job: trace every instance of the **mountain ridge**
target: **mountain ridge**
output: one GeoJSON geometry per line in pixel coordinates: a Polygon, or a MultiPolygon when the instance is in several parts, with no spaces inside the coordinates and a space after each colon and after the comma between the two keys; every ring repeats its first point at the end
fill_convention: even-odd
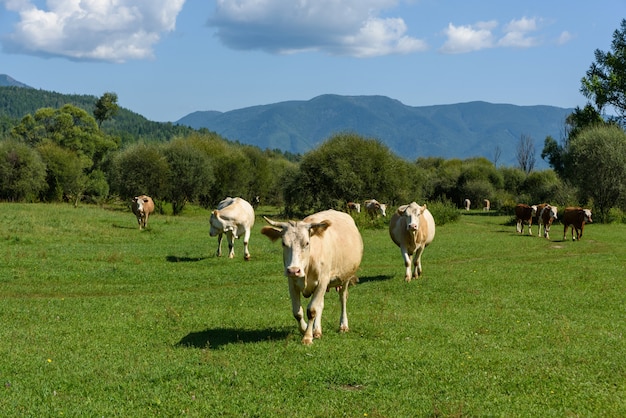
{"type": "Polygon", "coordinates": [[[546,136],[559,137],[563,131],[565,118],[575,110],[546,105],[521,106],[510,104],[496,104],[482,101],[414,107],[406,105],[395,99],[384,96],[344,96],[332,94],[324,94],[308,100],[297,100],[249,107],[226,112],[210,111],[196,111],[174,122],[197,129],[206,128],[216,132],[227,139],[270,149],[276,148],[295,153],[304,153],[316,147],[332,135],[344,132],[351,132],[381,141],[397,154],[408,159],[423,157],[464,158],[482,156],[492,160],[498,148],[505,163],[516,162],[516,149],[522,135],[532,137],[536,155],[540,154],[546,136]]]}

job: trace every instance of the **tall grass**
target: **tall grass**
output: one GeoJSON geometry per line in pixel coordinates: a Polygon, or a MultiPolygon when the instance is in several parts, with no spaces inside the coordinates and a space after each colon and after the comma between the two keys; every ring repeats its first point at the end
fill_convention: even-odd
{"type": "MultiPolygon", "coordinates": [[[[249,245],[253,260],[244,262],[241,242],[236,242],[235,259],[215,257],[216,239],[208,237],[208,212],[195,208],[182,217],[153,216],[148,229],[140,232],[133,216],[127,209],[34,204],[0,204],[0,416],[288,416],[292,417],[535,416],[626,416],[625,225],[588,225],[581,242],[560,241],[562,226],[553,225],[552,240],[516,234],[508,218],[475,212],[463,213],[459,221],[438,227],[435,240],[422,257],[425,278],[406,284],[399,249],[391,242],[386,229],[362,228],[365,249],[359,284],[351,288],[348,310],[351,332],[339,335],[339,302],[334,291],[326,294],[323,338],[303,347],[291,311],[279,246],[258,233],[264,221],[258,219],[249,245]]],[[[277,216],[271,208],[261,207],[256,213],[277,216]]]]}

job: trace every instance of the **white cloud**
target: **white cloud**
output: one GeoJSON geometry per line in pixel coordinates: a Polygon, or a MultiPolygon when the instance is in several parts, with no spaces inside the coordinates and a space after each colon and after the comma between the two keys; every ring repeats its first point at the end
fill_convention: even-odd
{"type": "Polygon", "coordinates": [[[217,36],[227,46],[236,49],[249,50],[258,49],[273,53],[292,53],[308,50],[322,51],[331,54],[364,57],[378,56],[392,54],[404,54],[427,49],[426,43],[407,34],[407,28],[403,19],[381,17],[382,12],[393,8],[399,4],[397,0],[217,0],[214,16],[209,20],[209,25],[217,28],[217,36]]]}
{"type": "Polygon", "coordinates": [[[563,31],[559,36],[556,42],[558,46],[559,45],[562,45],[568,43],[572,38],[573,40],[573,36],[570,32],[566,31],[563,31]]]}
{"type": "Polygon", "coordinates": [[[4,49],[8,52],[48,56],[57,56],[80,60],[96,60],[122,62],[131,59],[145,59],[153,56],[153,47],[159,40],[162,33],[174,30],[177,16],[186,0],[48,0],[46,9],[37,7],[32,0],[2,0],[6,8],[19,14],[19,20],[10,34],[2,40],[4,49]]]}
{"type": "Polygon", "coordinates": [[[464,53],[494,47],[494,37],[491,31],[498,25],[494,20],[487,22],[480,22],[474,25],[460,26],[455,26],[450,22],[448,27],[444,32],[447,37],[446,41],[440,50],[445,53],[464,53]]]}
{"type": "Polygon", "coordinates": [[[500,34],[493,33],[499,26],[498,21],[479,22],[473,25],[460,26],[456,26],[450,23],[444,33],[447,38],[444,44],[439,50],[444,53],[466,53],[490,48],[499,47],[531,48],[540,44],[539,38],[530,35],[539,30],[540,19],[524,17],[520,19],[514,19],[504,26],[500,34]]]}

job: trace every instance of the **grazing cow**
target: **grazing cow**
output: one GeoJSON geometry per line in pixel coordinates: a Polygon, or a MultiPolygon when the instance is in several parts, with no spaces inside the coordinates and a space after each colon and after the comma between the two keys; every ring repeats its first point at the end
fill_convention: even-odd
{"type": "Polygon", "coordinates": [[[519,204],[515,206],[516,224],[516,231],[521,234],[523,231],[523,223],[526,223],[528,226],[528,231],[529,235],[533,235],[531,229],[533,218],[537,212],[537,206],[535,205],[530,206],[525,204],[519,204]]]}
{"type": "Polygon", "coordinates": [[[296,320],[303,335],[302,343],[307,345],[312,344],[314,338],[320,338],[322,334],[322,324],[321,324],[325,293],[331,288],[338,288],[341,306],[340,331],[344,332],[349,330],[346,307],[349,285],[357,283],[356,273],[361,261],[363,252],[363,244],[361,236],[351,216],[345,213],[333,210],[326,210],[309,216],[300,221],[277,222],[264,217],[270,225],[262,228],[261,233],[273,241],[282,238],[284,273],[288,280],[289,290],[291,298],[293,315],[296,320]],[[301,293],[305,297],[312,297],[307,309],[308,322],[304,320],[300,297],[301,293]]]}
{"type": "Polygon", "coordinates": [[[465,199],[463,203],[465,210],[469,211],[470,210],[471,202],[469,199],[465,199]]]}
{"type": "Polygon", "coordinates": [[[373,218],[379,215],[386,217],[386,204],[380,203],[374,199],[370,199],[365,201],[364,203],[367,213],[373,218]]]}
{"type": "Polygon", "coordinates": [[[546,204],[541,210],[538,215],[538,237],[541,236],[541,230],[542,224],[544,231],[544,237],[549,239],[549,232],[553,221],[557,219],[557,214],[558,210],[556,206],[546,204]]]}
{"type": "Polygon", "coordinates": [[[214,236],[218,235],[218,245],[216,254],[219,258],[222,254],[221,249],[223,234],[227,235],[229,250],[229,258],[234,258],[234,240],[243,235],[244,253],[244,259],[249,261],[250,255],[248,245],[252,227],[255,219],[254,210],[250,203],[243,199],[238,197],[233,198],[228,197],[219,203],[217,209],[212,212],[210,219],[210,236],[214,236]]]}
{"type": "Polygon", "coordinates": [[[432,215],[425,205],[419,206],[415,201],[409,204],[400,206],[391,218],[389,226],[389,233],[394,243],[400,247],[406,270],[405,273],[405,282],[411,282],[411,260],[414,254],[413,263],[414,268],[412,277],[416,279],[422,274],[421,257],[422,253],[427,246],[433,241],[435,233],[435,222],[432,215]]]}
{"type": "Polygon", "coordinates": [[[569,226],[572,225],[572,240],[581,240],[585,223],[592,223],[592,215],[591,210],[578,207],[566,207],[562,216],[562,220],[564,225],[564,233],[563,240],[566,241],[566,234],[569,226]],[[576,230],[576,237],[574,237],[574,230],[576,230]]]}
{"type": "Polygon", "coordinates": [[[351,202],[347,202],[346,206],[349,213],[350,212],[355,212],[360,213],[361,211],[361,207],[360,203],[351,202]]]}
{"type": "Polygon", "coordinates": [[[489,211],[490,209],[490,201],[488,199],[484,199],[484,205],[483,210],[485,211],[489,211]]]}
{"type": "Polygon", "coordinates": [[[132,199],[131,208],[137,219],[139,225],[139,229],[146,228],[148,224],[148,220],[149,216],[154,210],[154,203],[151,197],[144,195],[140,195],[142,196],[137,196],[132,199]]]}

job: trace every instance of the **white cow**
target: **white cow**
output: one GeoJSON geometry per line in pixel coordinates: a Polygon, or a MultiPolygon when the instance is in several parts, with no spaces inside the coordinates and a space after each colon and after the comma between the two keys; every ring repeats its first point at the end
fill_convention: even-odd
{"type": "Polygon", "coordinates": [[[374,199],[364,201],[365,208],[368,214],[372,217],[376,217],[379,215],[386,217],[386,204],[380,203],[374,199]]]}
{"type": "Polygon", "coordinates": [[[224,233],[227,236],[229,249],[229,258],[234,258],[234,240],[243,235],[244,251],[244,259],[249,261],[250,255],[248,245],[251,232],[255,218],[254,210],[249,202],[239,197],[232,198],[228,197],[218,204],[218,208],[212,212],[210,219],[210,236],[218,236],[218,245],[216,254],[219,258],[222,255],[221,250],[221,244],[224,233]]]}
{"type": "Polygon", "coordinates": [[[154,203],[152,198],[146,195],[141,195],[133,198],[131,204],[131,208],[137,219],[139,225],[139,229],[146,228],[148,224],[148,220],[150,215],[154,210],[154,203]]]}
{"type": "Polygon", "coordinates": [[[540,211],[537,218],[538,224],[538,237],[541,236],[541,229],[543,224],[544,233],[544,237],[549,239],[549,234],[550,228],[554,220],[558,219],[557,214],[558,210],[556,206],[546,205],[540,211]]]}
{"type": "Polygon", "coordinates": [[[261,233],[273,241],[282,239],[284,274],[288,279],[293,315],[298,323],[303,336],[302,343],[307,345],[312,344],[314,338],[320,338],[322,334],[322,317],[325,293],[331,288],[338,288],[341,305],[340,332],[349,331],[346,307],[349,285],[357,282],[356,274],[363,256],[363,244],[361,236],[351,216],[345,213],[333,210],[327,210],[309,216],[300,221],[279,222],[264,218],[271,226],[262,227],[261,233]],[[307,309],[308,322],[304,320],[303,310],[300,300],[301,293],[305,298],[312,297],[307,309]]]}
{"type": "Polygon", "coordinates": [[[469,199],[465,199],[463,203],[465,210],[469,211],[470,210],[471,202],[469,199]]]}
{"type": "Polygon", "coordinates": [[[417,279],[422,274],[421,257],[423,250],[433,241],[435,234],[435,222],[432,215],[425,205],[419,206],[415,201],[409,204],[400,206],[391,218],[389,226],[389,233],[394,243],[400,247],[406,270],[405,273],[405,281],[410,282],[412,277],[417,279]],[[411,274],[411,258],[414,254],[413,262],[414,268],[412,276],[411,274]]]}

